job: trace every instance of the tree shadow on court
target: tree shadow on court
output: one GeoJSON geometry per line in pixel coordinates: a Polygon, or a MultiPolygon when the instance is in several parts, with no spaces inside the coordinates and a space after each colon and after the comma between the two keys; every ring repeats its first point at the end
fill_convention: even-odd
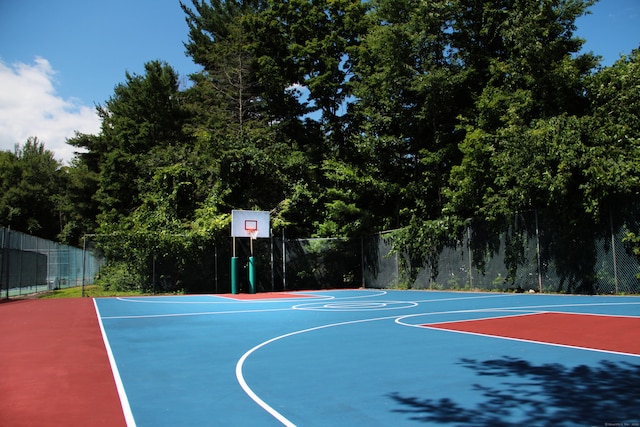
{"type": "Polygon", "coordinates": [[[426,399],[414,396],[405,396],[400,393],[393,393],[389,396],[403,407],[393,411],[405,414],[412,420],[437,425],[450,425],[470,427],[496,426],[500,427],[531,426],[640,426],[640,365],[620,362],[601,361],[598,366],[592,367],[583,365],[569,368],[559,364],[536,365],[521,359],[506,357],[501,359],[482,361],[462,359],[460,363],[482,377],[493,377],[498,380],[491,385],[471,384],[472,389],[481,396],[481,401],[470,406],[461,400],[456,402],[455,398],[426,399]]]}

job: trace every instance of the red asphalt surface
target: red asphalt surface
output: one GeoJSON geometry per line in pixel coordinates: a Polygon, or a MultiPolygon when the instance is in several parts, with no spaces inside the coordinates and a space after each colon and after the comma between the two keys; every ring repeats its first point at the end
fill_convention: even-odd
{"type": "Polygon", "coordinates": [[[637,336],[640,329],[640,318],[636,317],[594,315],[562,313],[553,313],[549,312],[522,316],[512,316],[497,318],[422,325],[426,327],[521,340],[621,353],[640,355],[640,341],[637,336]]]}
{"type": "Polygon", "coordinates": [[[89,298],[73,299],[44,299],[7,301],[0,304],[0,426],[13,427],[31,426],[36,427],[56,426],[75,427],[107,426],[112,427],[126,426],[125,420],[96,314],[93,300],[89,298]]]}
{"type": "MultiPolygon", "coordinates": [[[[0,306],[0,427],[45,427],[50,426],[81,427],[104,426],[112,427],[127,426],[97,318],[93,298],[72,298],[68,299],[3,300],[0,306]]],[[[308,295],[288,293],[251,294],[223,295],[231,299],[244,300],[280,298],[300,298],[308,295]]]]}

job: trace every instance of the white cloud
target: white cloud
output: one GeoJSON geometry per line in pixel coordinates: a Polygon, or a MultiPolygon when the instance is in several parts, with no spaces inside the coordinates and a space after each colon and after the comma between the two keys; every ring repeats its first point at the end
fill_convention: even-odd
{"type": "Polygon", "coordinates": [[[9,66],[0,61],[0,151],[13,151],[16,143],[23,145],[29,137],[34,136],[44,143],[46,149],[53,152],[56,158],[67,163],[73,158],[73,152],[79,150],[65,143],[66,139],[74,136],[76,131],[89,134],[97,134],[100,130],[100,121],[93,106],[85,106],[75,99],[64,99],[57,95],[54,85],[55,71],[47,60],[37,56],[32,64],[16,63],[9,66]]]}

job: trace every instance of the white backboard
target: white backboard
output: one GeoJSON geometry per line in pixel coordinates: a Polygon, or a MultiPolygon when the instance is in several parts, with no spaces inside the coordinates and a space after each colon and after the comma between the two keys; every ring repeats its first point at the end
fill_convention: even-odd
{"type": "Polygon", "coordinates": [[[232,216],[231,237],[251,237],[250,231],[257,228],[257,238],[270,238],[270,215],[269,211],[234,210],[232,210],[232,216]]]}

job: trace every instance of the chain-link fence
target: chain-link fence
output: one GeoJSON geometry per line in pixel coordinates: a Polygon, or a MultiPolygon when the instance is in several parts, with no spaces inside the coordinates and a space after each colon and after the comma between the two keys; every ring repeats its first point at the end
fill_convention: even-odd
{"type": "Polygon", "coordinates": [[[61,244],[2,227],[0,233],[0,288],[1,296],[7,298],[18,295],[91,284],[104,263],[104,259],[92,247],[78,248],[61,244]]]}
{"type": "Polygon", "coordinates": [[[434,259],[415,261],[408,254],[392,250],[394,243],[394,233],[390,232],[367,238],[365,257],[365,282],[367,287],[380,288],[412,288],[416,289],[485,290],[525,292],[545,292],[599,294],[640,294],[640,264],[625,240],[628,231],[638,226],[613,215],[599,228],[579,229],[573,234],[567,233],[556,218],[534,211],[516,214],[500,223],[489,226],[481,221],[469,221],[468,225],[458,239],[446,242],[434,259]]]}
{"type": "MultiPolygon", "coordinates": [[[[253,247],[257,268],[257,291],[270,291],[360,287],[377,288],[471,290],[600,294],[640,294],[640,264],[624,240],[628,229],[633,228],[622,221],[616,221],[613,215],[601,230],[582,230],[576,235],[566,234],[553,218],[535,211],[516,214],[511,218],[489,225],[480,221],[470,221],[459,237],[443,244],[436,257],[415,259],[402,251],[393,231],[360,238],[342,239],[288,239],[281,237],[254,241],[253,247]]],[[[247,267],[250,248],[249,239],[236,239],[236,254],[239,258],[240,292],[247,292],[249,288],[247,267]]],[[[229,250],[218,250],[217,260],[224,263],[216,269],[223,274],[217,278],[218,291],[229,292],[229,250]]]]}
{"type": "Polygon", "coordinates": [[[252,248],[256,273],[256,288],[257,292],[347,288],[363,286],[362,253],[362,239],[323,239],[319,238],[309,239],[288,239],[284,237],[273,237],[269,239],[256,239],[252,245],[248,238],[236,238],[235,243],[215,247],[210,253],[206,268],[201,262],[196,270],[200,272],[199,279],[191,277],[188,284],[188,291],[195,289],[204,292],[231,293],[230,275],[232,249],[235,244],[235,255],[237,259],[237,283],[239,292],[250,292],[248,264],[252,248]]]}
{"type": "MultiPolygon", "coordinates": [[[[192,249],[173,252],[154,240],[159,236],[148,236],[152,241],[141,239],[147,249],[132,247],[118,236],[100,236],[101,242],[115,248],[109,252],[110,265],[115,262],[129,272],[136,270],[135,277],[126,278],[139,289],[152,292],[231,293],[231,259],[235,247],[237,287],[240,292],[250,292],[248,259],[253,254],[255,269],[255,288],[258,292],[356,287],[416,289],[478,290],[599,294],[640,294],[640,264],[625,239],[630,230],[640,235],[634,214],[613,212],[600,224],[595,226],[585,219],[583,226],[579,226],[581,219],[559,218],[546,212],[530,211],[489,223],[477,220],[469,220],[466,227],[456,238],[440,243],[438,248],[422,248],[427,255],[411,253],[403,247],[397,232],[391,231],[370,236],[346,239],[288,239],[286,233],[266,239],[234,238],[230,238],[221,241],[188,245],[192,249]]],[[[417,244],[408,244],[415,251],[417,244]]]]}

